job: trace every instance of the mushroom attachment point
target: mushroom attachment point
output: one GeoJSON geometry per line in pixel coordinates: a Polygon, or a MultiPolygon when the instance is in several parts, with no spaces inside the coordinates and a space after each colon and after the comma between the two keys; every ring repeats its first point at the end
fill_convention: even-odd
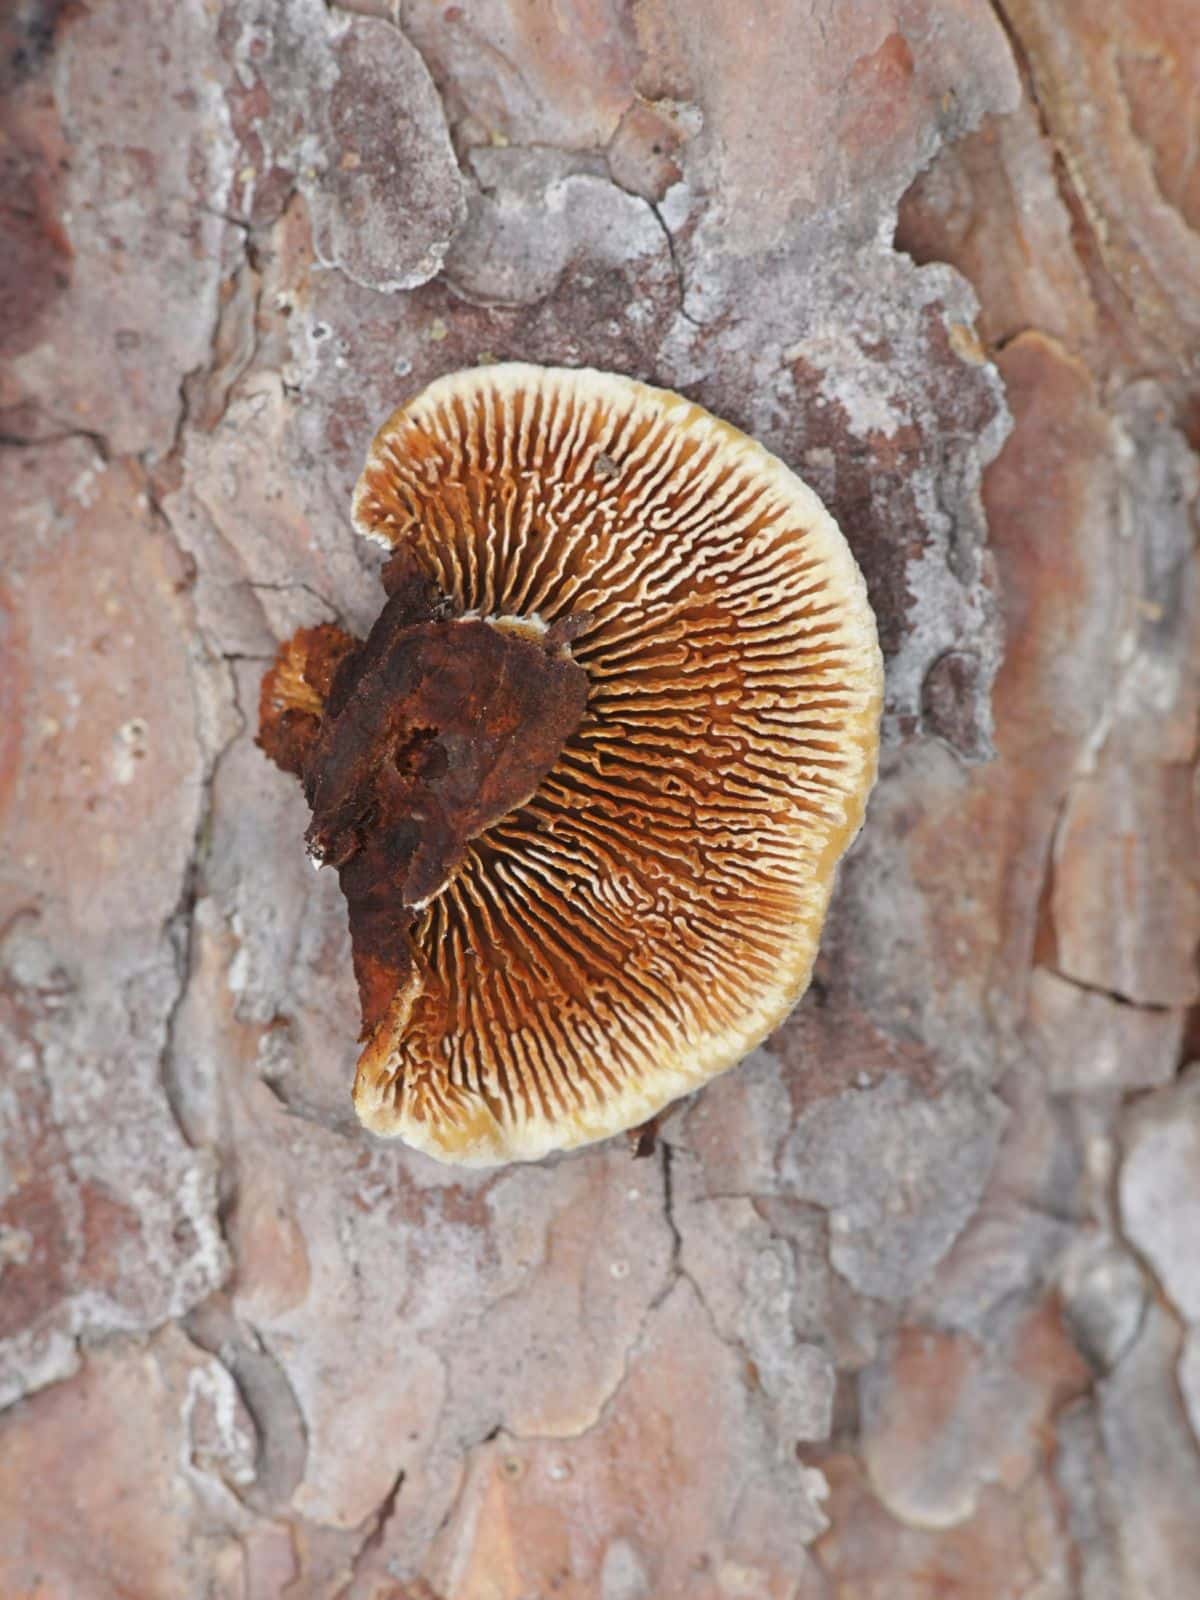
{"type": "Polygon", "coordinates": [[[300,778],[313,815],[306,839],[315,864],[335,866],[346,898],[363,1024],[353,1100],[362,1123],[445,1160],[478,1166],[539,1157],[634,1128],[745,1055],[779,1022],[806,989],[837,863],[859,828],[876,765],[883,668],[864,583],[843,536],[812,491],[760,445],[678,396],[616,375],[509,363],[445,376],[393,414],[374,439],[352,503],[357,531],[389,548],[383,611],[364,642],[331,625],[302,630],[282,646],[262,685],[259,744],[277,765],[300,778]]]}

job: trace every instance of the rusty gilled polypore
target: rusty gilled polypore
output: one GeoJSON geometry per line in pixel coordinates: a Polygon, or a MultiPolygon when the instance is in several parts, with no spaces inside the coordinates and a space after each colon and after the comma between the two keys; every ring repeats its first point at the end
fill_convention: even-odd
{"type": "Polygon", "coordinates": [[[376,437],[353,501],[357,529],[391,548],[383,612],[363,643],[330,624],[298,632],[263,679],[259,743],[276,764],[300,778],[313,814],[307,837],[315,862],[337,867],[347,905],[364,1028],[353,1097],[362,1122],[448,1160],[477,1164],[536,1157],[633,1127],[740,1058],[774,1027],[806,987],[837,863],[859,826],[875,770],[882,675],[875,629],[861,577],[840,531],[809,489],[760,446],[679,397],[609,374],[505,365],[447,376],[396,412],[376,437]]]}

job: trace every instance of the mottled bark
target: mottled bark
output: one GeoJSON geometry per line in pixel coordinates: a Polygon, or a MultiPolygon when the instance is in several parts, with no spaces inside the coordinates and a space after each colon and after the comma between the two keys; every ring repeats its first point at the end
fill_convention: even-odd
{"type": "Polygon", "coordinates": [[[0,1396],[0,1591],[7,1596],[393,1600],[756,1598],[1180,1600],[1200,1563],[1200,1105],[1197,1070],[1200,375],[1200,47],[1191,0],[869,0],[850,6],[715,0],[363,0],[343,8],[311,0],[23,0],[0,21],[0,1396]],[[839,520],[867,576],[888,666],[883,774],[836,897],[811,993],[762,1050],[667,1118],[646,1161],[621,1140],[537,1166],[464,1174],[361,1133],[348,1103],[360,1019],[342,897],[303,857],[304,798],[254,745],[259,682],[282,640],[305,627],[365,638],[379,609],[379,559],[349,529],[349,496],[373,431],[395,405],[445,370],[499,357],[610,368],[681,390],[762,440],[812,484],[839,520]]]}

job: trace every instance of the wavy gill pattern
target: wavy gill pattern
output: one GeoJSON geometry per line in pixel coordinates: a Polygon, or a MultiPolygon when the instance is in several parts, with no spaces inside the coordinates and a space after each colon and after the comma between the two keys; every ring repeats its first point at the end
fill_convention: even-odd
{"type": "Polygon", "coordinates": [[[570,649],[591,680],[586,716],[534,798],[475,841],[463,868],[425,914],[417,935],[424,980],[399,1037],[359,1085],[373,1125],[460,1160],[540,1154],[627,1127],[740,1057],[773,1026],[805,987],[836,861],[856,830],[873,773],[881,683],[876,634],[860,576],[836,526],[804,485],[758,446],[680,398],[605,374],[500,366],[443,379],[394,416],[377,436],[354,501],[358,529],[391,544],[408,541],[459,608],[489,617],[587,618],[570,649]]]}

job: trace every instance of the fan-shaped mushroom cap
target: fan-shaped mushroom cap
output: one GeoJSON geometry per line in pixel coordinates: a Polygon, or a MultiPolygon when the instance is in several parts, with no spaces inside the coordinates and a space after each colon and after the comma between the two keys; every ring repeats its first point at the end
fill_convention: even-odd
{"type": "Polygon", "coordinates": [[[607,373],[505,364],[445,376],[396,412],[377,433],[352,503],[356,529],[414,559],[462,618],[479,618],[584,670],[587,706],[564,717],[533,793],[466,839],[437,891],[411,915],[411,951],[390,1004],[368,1032],[353,1091],[361,1121],[444,1159],[477,1165],[537,1157],[629,1129],[739,1060],[779,1023],[807,986],[837,862],[858,830],[875,772],[883,674],[875,627],[859,568],[837,526],[810,489],[760,445],[676,395],[607,373]]]}

